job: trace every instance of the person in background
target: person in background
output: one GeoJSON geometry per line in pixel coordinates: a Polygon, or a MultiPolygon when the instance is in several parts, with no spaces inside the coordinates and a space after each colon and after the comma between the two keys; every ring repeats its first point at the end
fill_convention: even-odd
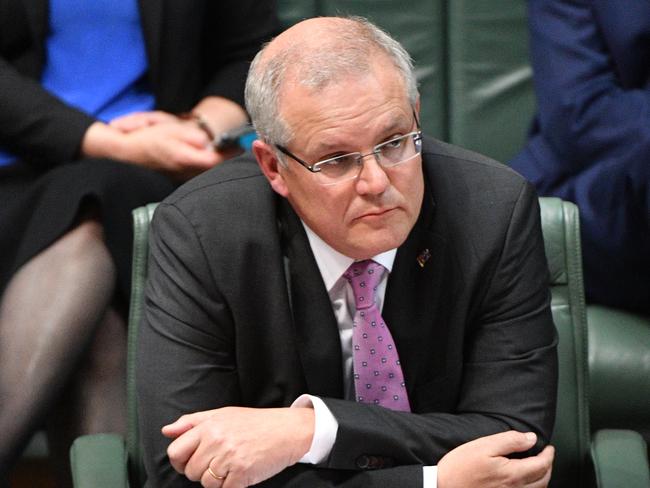
{"type": "Polygon", "coordinates": [[[583,260],[587,301],[649,314],[650,310],[650,65],[650,3],[633,0],[529,0],[529,16],[530,46],[537,103],[537,112],[525,148],[511,163],[512,167],[533,182],[541,195],[554,195],[576,203],[580,208],[583,260]]]}
{"type": "Polygon", "coordinates": [[[46,421],[56,435],[50,437],[50,452],[62,454],[60,465],[67,465],[67,444],[80,433],[124,430],[125,316],[130,283],[131,209],[161,199],[179,183],[237,154],[234,149],[214,150],[214,138],[247,122],[243,101],[243,86],[249,63],[264,41],[278,29],[274,1],[97,0],[89,3],[70,0],[11,0],[0,3],[0,433],[0,485],[33,432],[46,421]]]}
{"type": "Polygon", "coordinates": [[[363,18],[323,18],[302,21],[278,36],[257,55],[248,74],[245,102],[260,138],[253,143],[253,154],[228,162],[188,182],[158,206],[152,222],[145,313],[138,340],[137,381],[140,428],[148,486],[195,486],[235,488],[257,484],[282,487],[477,487],[506,486],[538,488],[548,485],[554,449],[547,445],[553,428],[557,382],[557,340],[550,312],[550,296],[538,202],[533,186],[508,168],[479,155],[422,136],[418,120],[419,98],[410,57],[396,41],[363,18]]]}

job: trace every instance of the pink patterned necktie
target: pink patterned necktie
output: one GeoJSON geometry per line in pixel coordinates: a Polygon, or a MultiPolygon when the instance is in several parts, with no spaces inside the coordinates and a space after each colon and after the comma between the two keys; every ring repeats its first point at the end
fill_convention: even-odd
{"type": "Polygon", "coordinates": [[[383,320],[376,302],[376,290],[386,268],[371,260],[364,260],[352,264],[343,275],[352,286],[356,305],[356,311],[353,318],[353,358],[356,398],[358,402],[375,404],[395,410],[410,411],[410,405],[398,354],[393,339],[387,326],[383,320]]]}

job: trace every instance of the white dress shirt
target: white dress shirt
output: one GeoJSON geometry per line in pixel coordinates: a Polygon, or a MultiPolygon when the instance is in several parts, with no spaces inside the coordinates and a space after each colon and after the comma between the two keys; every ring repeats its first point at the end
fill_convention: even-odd
{"type": "MultiPolygon", "coordinates": [[[[338,325],[342,353],[345,399],[354,400],[352,340],[353,330],[353,317],[356,310],[353,289],[342,275],[355,260],[340,253],[326,243],[303,222],[304,227],[313,253],[331,302],[338,325]]],[[[324,461],[330,453],[335,441],[338,428],[338,423],[325,404],[320,398],[305,394],[296,399],[291,407],[312,407],[315,411],[315,430],[310,450],[299,462],[317,464],[324,461]]],[[[386,270],[377,288],[377,306],[382,310],[388,276],[392,269],[397,250],[393,249],[372,257],[374,261],[382,265],[386,270]]],[[[423,466],[423,488],[437,488],[437,466],[423,466]]]]}

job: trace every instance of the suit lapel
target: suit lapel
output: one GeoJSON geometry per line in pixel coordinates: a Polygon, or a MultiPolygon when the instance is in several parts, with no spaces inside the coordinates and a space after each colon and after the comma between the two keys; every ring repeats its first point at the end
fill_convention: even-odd
{"type": "Polygon", "coordinates": [[[435,205],[428,187],[425,192],[422,209],[417,222],[404,244],[398,249],[393,268],[389,278],[382,315],[389,326],[397,347],[411,401],[412,407],[416,408],[414,392],[420,382],[430,379],[431,371],[444,371],[445,352],[448,330],[445,323],[447,307],[445,303],[449,296],[448,283],[442,281],[449,277],[449,267],[453,265],[453,259],[449,259],[447,244],[443,234],[433,229],[435,205]],[[423,262],[422,266],[418,261],[419,256],[423,262]]]}
{"type": "Polygon", "coordinates": [[[288,264],[288,279],[290,290],[290,299],[292,306],[293,324],[309,394],[338,398],[343,398],[342,364],[339,333],[337,324],[328,295],[301,222],[287,201],[283,197],[280,201],[280,221],[284,247],[288,264]]]}

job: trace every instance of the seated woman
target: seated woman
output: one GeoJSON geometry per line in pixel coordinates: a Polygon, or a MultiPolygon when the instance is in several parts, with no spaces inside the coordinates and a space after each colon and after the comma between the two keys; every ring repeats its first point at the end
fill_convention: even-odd
{"type": "MultiPolygon", "coordinates": [[[[273,3],[248,0],[219,2],[174,0],[163,2],[42,0],[36,10],[34,2],[2,2],[0,9],[0,316],[0,485],[31,435],[47,418],[68,433],[54,438],[65,443],[81,433],[122,430],[124,421],[123,374],[125,335],[124,319],[130,282],[131,209],[163,198],[179,182],[213,166],[233,154],[213,148],[213,136],[241,125],[248,119],[242,107],[243,85],[250,59],[277,27],[273,3]],[[76,406],[53,411],[65,391],[76,406]],[[181,112],[191,112],[190,117],[177,117],[181,112]]],[[[51,450],[67,457],[67,450],[51,445],[51,450]]]]}

